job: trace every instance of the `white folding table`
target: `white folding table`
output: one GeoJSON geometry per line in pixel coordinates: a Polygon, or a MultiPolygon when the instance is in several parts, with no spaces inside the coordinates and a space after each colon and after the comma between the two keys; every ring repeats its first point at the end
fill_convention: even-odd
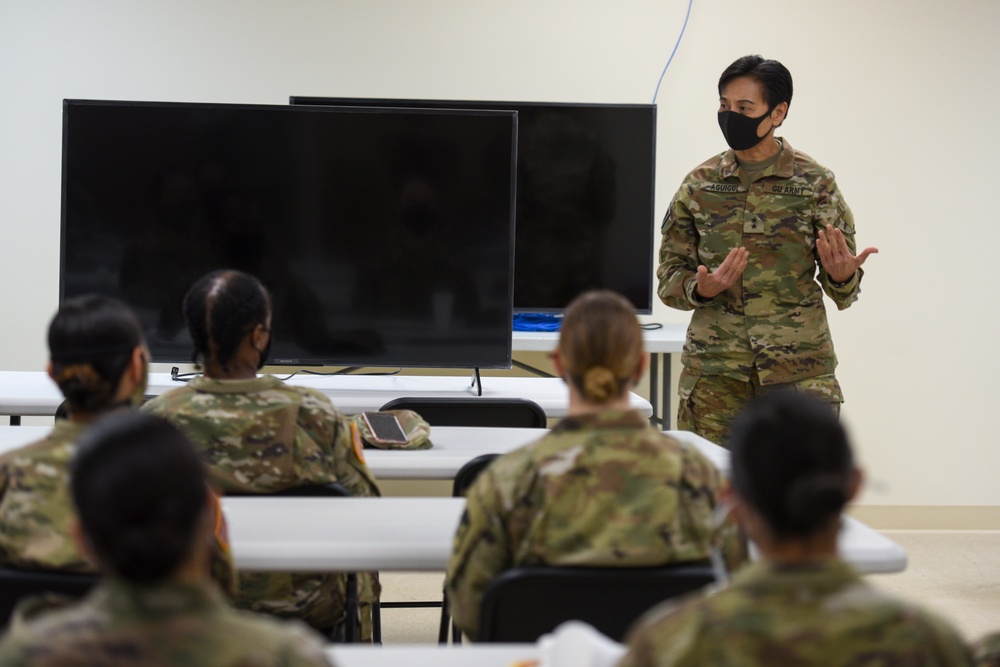
{"type": "MultiPolygon", "coordinates": [[[[503,454],[540,438],[547,433],[547,429],[480,427],[449,427],[437,426],[432,428],[431,436],[433,447],[425,450],[393,450],[365,449],[365,455],[368,466],[377,479],[410,480],[451,480],[465,463],[482,454],[503,454]]],[[[51,427],[34,425],[14,426],[0,425],[0,454],[40,439],[51,431],[51,427]]],[[[724,475],[728,474],[729,456],[726,450],[691,432],[671,431],[670,435],[695,447],[719,468],[724,475]]]]}
{"type": "Polygon", "coordinates": [[[464,644],[460,646],[421,645],[375,646],[352,644],[337,644],[328,646],[326,653],[332,663],[338,667],[512,667],[539,660],[541,651],[537,644],[464,644]]]}
{"type": "MultiPolygon", "coordinates": [[[[239,569],[293,571],[444,571],[450,558],[454,534],[464,508],[465,498],[312,498],[232,497],[222,499],[235,562],[239,569]]],[[[853,518],[845,517],[839,541],[840,556],[863,573],[902,571],[906,566],[906,552],[895,543],[853,518]]]]}
{"type": "MultiPolygon", "coordinates": [[[[468,376],[426,376],[404,375],[381,376],[359,375],[323,375],[299,374],[286,381],[292,385],[314,388],[326,394],[337,408],[348,414],[378,410],[388,401],[405,396],[428,397],[475,397],[478,393],[468,376]]],[[[21,416],[53,415],[63,398],[54,382],[42,371],[0,371],[0,414],[6,414],[19,421],[21,416]]],[[[565,417],[568,404],[568,390],[561,379],[536,377],[504,377],[488,376],[482,378],[483,398],[522,398],[537,402],[549,418],[565,417]]],[[[150,373],[146,394],[152,396],[183,386],[183,382],[172,380],[170,373],[150,373]]],[[[647,417],[653,414],[651,403],[635,393],[630,393],[630,405],[647,417]]]]}

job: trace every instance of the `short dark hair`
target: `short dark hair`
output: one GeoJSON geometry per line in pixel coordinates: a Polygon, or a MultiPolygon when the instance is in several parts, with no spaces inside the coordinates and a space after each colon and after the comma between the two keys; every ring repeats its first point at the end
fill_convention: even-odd
{"type": "Polygon", "coordinates": [[[115,575],[134,584],[152,584],[169,578],[191,553],[206,506],[207,487],[202,464],[192,444],[178,428],[162,418],[140,412],[115,412],[95,422],[80,438],[71,473],[72,495],[82,527],[100,562],[115,575]]]}
{"type": "Polygon", "coordinates": [[[853,457],[845,429],[829,405],[812,396],[790,389],[770,392],[750,403],[733,421],[729,442],[733,488],[766,522],[778,539],[805,537],[820,531],[839,516],[848,501],[854,466],[853,457]]]}
{"type": "Polygon", "coordinates": [[[195,363],[211,358],[225,368],[234,355],[242,339],[259,324],[265,324],[271,311],[270,295],[261,282],[253,276],[237,270],[218,270],[205,275],[190,288],[183,300],[183,312],[194,346],[192,359],[195,363]]]}
{"type": "Polygon", "coordinates": [[[725,87],[731,80],[741,77],[748,77],[758,82],[763,89],[765,100],[769,110],[783,102],[791,103],[793,91],[793,84],[791,75],[787,68],[778,61],[766,59],[759,55],[747,55],[736,60],[724,70],[719,80],[718,89],[721,96],[725,87]]]}
{"type": "Polygon", "coordinates": [[[133,312],[123,302],[104,296],[91,294],[75,297],[65,301],[51,321],[48,331],[48,344],[54,379],[68,402],[70,411],[101,412],[111,407],[121,379],[131,359],[133,349],[144,344],[141,326],[133,312]]]}

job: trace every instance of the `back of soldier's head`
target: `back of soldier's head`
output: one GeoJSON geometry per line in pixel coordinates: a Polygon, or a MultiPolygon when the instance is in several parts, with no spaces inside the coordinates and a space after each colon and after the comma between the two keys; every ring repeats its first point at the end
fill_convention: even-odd
{"type": "Polygon", "coordinates": [[[854,470],[853,458],[846,432],[829,405],[800,392],[787,390],[770,392],[750,403],[733,422],[729,443],[733,488],[767,523],[778,539],[807,537],[823,530],[839,517],[851,494],[854,470]]]}
{"type": "Polygon", "coordinates": [[[70,411],[99,412],[111,407],[120,381],[136,347],[144,345],[141,326],[132,311],[120,301],[100,295],[85,295],[66,300],[51,321],[48,332],[48,341],[53,377],[69,403],[70,411]]]}
{"type": "Polygon", "coordinates": [[[622,396],[628,390],[642,362],[644,352],[642,331],[633,307],[629,301],[617,293],[607,290],[596,290],[583,293],[572,301],[566,311],[560,329],[560,336],[557,351],[569,380],[589,402],[601,404],[622,396]]]}
{"type": "Polygon", "coordinates": [[[119,411],[96,422],[81,437],[72,468],[72,494],[83,531],[100,563],[114,575],[134,584],[152,584],[167,579],[190,557],[206,511],[207,489],[202,464],[192,444],[180,430],[164,419],[144,413],[119,411]]]}
{"type": "Polygon", "coordinates": [[[270,295],[261,282],[253,276],[236,270],[218,270],[205,275],[192,286],[185,296],[183,303],[183,311],[194,346],[193,359],[196,363],[212,358],[224,368],[234,356],[242,340],[258,325],[267,326],[271,311],[270,295]]]}

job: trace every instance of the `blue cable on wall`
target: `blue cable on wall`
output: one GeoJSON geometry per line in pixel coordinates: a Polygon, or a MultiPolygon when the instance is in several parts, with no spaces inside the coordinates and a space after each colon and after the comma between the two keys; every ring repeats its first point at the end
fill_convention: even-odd
{"type": "Polygon", "coordinates": [[[686,15],[680,32],[674,47],[660,76],[655,90],[652,103],[655,104],[662,81],[667,70],[673,58],[676,53],[688,23],[693,2],[693,0],[689,0],[686,15]]]}

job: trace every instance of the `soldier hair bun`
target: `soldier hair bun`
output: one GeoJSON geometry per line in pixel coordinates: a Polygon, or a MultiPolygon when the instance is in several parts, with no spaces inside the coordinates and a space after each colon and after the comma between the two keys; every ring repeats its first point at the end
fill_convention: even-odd
{"type": "Polygon", "coordinates": [[[63,394],[76,411],[97,412],[103,410],[111,404],[115,388],[111,382],[101,377],[97,370],[89,364],[77,363],[72,365],[61,367],[54,379],[63,394]]]}
{"type": "Polygon", "coordinates": [[[822,525],[839,516],[848,501],[846,485],[847,481],[841,475],[825,474],[818,474],[798,479],[789,487],[786,499],[785,511],[788,525],[797,532],[808,532],[813,526],[822,525]]]}
{"type": "Polygon", "coordinates": [[[581,383],[584,396],[593,403],[604,403],[620,395],[623,383],[616,378],[613,372],[606,367],[598,365],[590,368],[585,372],[581,383]]]}

